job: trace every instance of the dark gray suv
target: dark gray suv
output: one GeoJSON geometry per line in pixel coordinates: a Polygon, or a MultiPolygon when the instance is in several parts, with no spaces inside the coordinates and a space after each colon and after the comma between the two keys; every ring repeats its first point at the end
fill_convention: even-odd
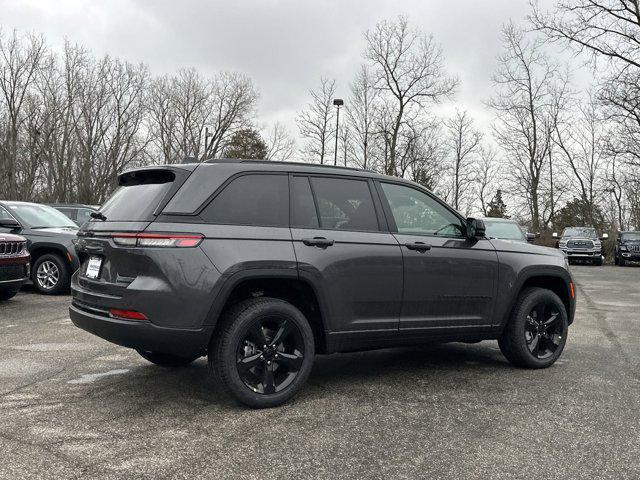
{"type": "Polygon", "coordinates": [[[575,311],[574,288],[564,255],[555,249],[485,238],[482,220],[466,219],[416,183],[367,171],[304,164],[221,160],[195,164],[144,168],[121,174],[118,189],[100,210],[100,215],[80,228],[77,248],[82,264],[73,276],[71,318],[77,326],[117,344],[135,349],[147,360],[166,367],[181,367],[206,354],[215,376],[234,398],[254,408],[282,404],[301,388],[311,371],[314,355],[425,343],[498,339],[501,350],[514,365],[531,368],[549,367],[561,355],[575,311]]]}

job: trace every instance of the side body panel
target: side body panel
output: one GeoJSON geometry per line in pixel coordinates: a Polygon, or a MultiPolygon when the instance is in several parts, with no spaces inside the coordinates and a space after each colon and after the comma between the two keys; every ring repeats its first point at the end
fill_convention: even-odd
{"type": "Polygon", "coordinates": [[[488,240],[471,240],[464,238],[441,238],[433,236],[423,236],[394,234],[402,246],[404,261],[404,293],[400,329],[409,333],[425,329],[452,330],[491,326],[494,305],[497,294],[498,258],[494,248],[488,240]],[[431,246],[430,250],[420,252],[408,249],[404,244],[422,242],[431,246]]]}
{"type": "Polygon", "coordinates": [[[399,246],[391,234],[382,232],[357,232],[315,229],[302,229],[292,228],[293,243],[301,277],[315,286],[316,291],[320,291],[326,302],[327,307],[325,328],[332,332],[352,332],[375,331],[395,335],[398,327],[402,290],[402,259],[399,246]],[[326,247],[306,245],[303,240],[320,236],[335,241],[333,245],[326,247]]]}

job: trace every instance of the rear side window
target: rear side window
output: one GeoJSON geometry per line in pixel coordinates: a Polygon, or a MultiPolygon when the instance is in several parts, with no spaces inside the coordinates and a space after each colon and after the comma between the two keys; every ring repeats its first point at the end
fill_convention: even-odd
{"type": "Polygon", "coordinates": [[[320,218],[321,229],[331,229],[361,231],[378,231],[379,227],[370,189],[367,181],[337,178],[317,177],[311,180],[320,218]]]}
{"type": "Polygon", "coordinates": [[[175,179],[175,173],[168,171],[143,171],[125,175],[120,178],[120,186],[101,208],[100,212],[107,217],[107,221],[148,221],[157,207],[171,188],[175,179]]]}
{"type": "Polygon", "coordinates": [[[203,211],[200,215],[205,222],[215,224],[267,226],[289,226],[289,198],[288,175],[250,174],[238,177],[230,182],[212,201],[203,211]]]}

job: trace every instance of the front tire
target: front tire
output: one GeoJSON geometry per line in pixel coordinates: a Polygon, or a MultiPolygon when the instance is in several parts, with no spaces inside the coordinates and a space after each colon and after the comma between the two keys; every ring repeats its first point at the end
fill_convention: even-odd
{"type": "Polygon", "coordinates": [[[499,345],[502,352],[509,362],[516,366],[534,369],[549,367],[559,358],[565,346],[568,332],[568,318],[564,304],[554,292],[541,288],[530,288],[521,293],[513,310],[511,317],[499,339],[499,345]]]}
{"type": "Polygon", "coordinates": [[[626,264],[626,260],[623,258],[619,258],[618,265],[622,267],[624,267],[626,264]]]}
{"type": "Polygon", "coordinates": [[[604,259],[600,258],[593,261],[593,265],[598,266],[602,266],[603,264],[603,260],[604,259]]]}
{"type": "Polygon", "coordinates": [[[32,276],[32,280],[35,288],[39,293],[49,295],[56,295],[68,291],[70,283],[70,274],[66,264],[61,256],[57,254],[45,254],[38,258],[33,265],[32,276]]]}
{"type": "Polygon", "coordinates": [[[312,369],[315,351],[313,332],[305,316],[294,306],[283,300],[265,297],[246,299],[225,312],[209,349],[209,364],[216,379],[232,397],[244,405],[254,408],[268,408],[281,405],[293,397],[304,385],[312,369]]]}
{"type": "Polygon", "coordinates": [[[144,359],[156,365],[167,368],[178,368],[185,367],[189,365],[199,357],[181,357],[174,355],[165,353],[141,350],[136,350],[144,359]]]}

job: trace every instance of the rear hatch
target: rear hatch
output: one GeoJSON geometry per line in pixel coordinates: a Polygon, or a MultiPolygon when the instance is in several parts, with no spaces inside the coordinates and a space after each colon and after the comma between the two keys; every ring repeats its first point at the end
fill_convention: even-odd
{"type": "Polygon", "coordinates": [[[195,168],[195,165],[184,165],[177,167],[154,167],[127,172],[120,176],[118,188],[99,210],[100,218],[94,218],[82,226],[78,233],[76,248],[81,264],[78,274],[78,282],[81,287],[97,293],[116,296],[141,273],[152,274],[155,267],[148,256],[134,248],[125,248],[128,242],[135,241],[136,235],[145,230],[173,196],[195,168]]]}

